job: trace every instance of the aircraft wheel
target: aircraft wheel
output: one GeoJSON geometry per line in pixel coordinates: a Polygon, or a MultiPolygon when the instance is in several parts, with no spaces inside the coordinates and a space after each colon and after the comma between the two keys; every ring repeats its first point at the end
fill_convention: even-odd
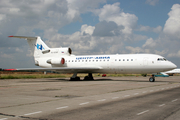
{"type": "Polygon", "coordinates": [[[150,83],[151,82],[155,82],[155,76],[154,78],[153,76],[149,78],[150,83]]]}
{"type": "Polygon", "coordinates": [[[85,75],[84,80],[94,80],[93,77],[86,76],[85,75]]]}
{"type": "Polygon", "coordinates": [[[80,81],[80,77],[78,77],[72,78],[71,76],[70,81],[80,81]]]}

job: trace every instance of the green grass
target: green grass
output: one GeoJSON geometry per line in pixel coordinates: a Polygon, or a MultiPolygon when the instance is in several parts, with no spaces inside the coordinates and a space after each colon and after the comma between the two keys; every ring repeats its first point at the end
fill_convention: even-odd
{"type": "Polygon", "coordinates": [[[49,74],[46,75],[42,74],[1,74],[0,80],[1,79],[29,79],[44,78],[65,78],[66,76],[65,75],[57,74],[51,74],[53,75],[49,74]]]}
{"type": "Polygon", "coordinates": [[[120,77],[133,76],[141,76],[141,74],[107,74],[107,76],[112,77],[120,77]]]}
{"type": "MultiPolygon", "coordinates": [[[[29,79],[44,78],[68,78],[72,77],[73,74],[51,74],[35,73],[24,73],[26,74],[20,73],[8,73],[6,74],[0,74],[0,79],[29,79]]],[[[106,74],[107,77],[119,77],[134,76],[143,76],[140,74],[106,74]]],[[[94,77],[102,77],[102,74],[93,74],[94,77]]],[[[87,74],[78,74],[79,77],[83,77],[87,76],[87,74]]]]}

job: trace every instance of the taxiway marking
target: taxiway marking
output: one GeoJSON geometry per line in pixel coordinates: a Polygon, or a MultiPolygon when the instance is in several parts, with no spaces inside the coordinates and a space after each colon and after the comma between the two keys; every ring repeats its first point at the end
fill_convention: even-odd
{"type": "Polygon", "coordinates": [[[102,100],[97,100],[100,101],[105,101],[107,99],[100,99],[102,100]]]}
{"type": "Polygon", "coordinates": [[[30,115],[35,114],[41,113],[43,111],[40,111],[36,112],[24,114],[26,116],[30,115]]]}
{"type": "Polygon", "coordinates": [[[146,110],[144,111],[139,113],[136,115],[140,115],[145,113],[149,111],[150,110],[146,110]]]}
{"type": "Polygon", "coordinates": [[[129,97],[131,95],[126,95],[123,97],[129,97]]]}
{"type": "Polygon", "coordinates": [[[7,118],[1,118],[0,120],[5,120],[9,118],[7,118]]]}
{"type": "Polygon", "coordinates": [[[165,105],[166,104],[163,104],[159,105],[159,107],[161,107],[165,105]]]}
{"type": "Polygon", "coordinates": [[[68,106],[62,106],[64,107],[55,108],[58,109],[62,109],[70,107],[68,106]]]}
{"type": "Polygon", "coordinates": [[[175,100],[170,101],[173,102],[174,102],[178,100],[179,99],[175,99],[175,100]]]}
{"type": "Polygon", "coordinates": [[[81,105],[89,104],[89,102],[85,102],[83,103],[78,104],[81,105]]]}
{"type": "Polygon", "coordinates": [[[111,99],[118,99],[120,97],[114,97],[111,99]]]}

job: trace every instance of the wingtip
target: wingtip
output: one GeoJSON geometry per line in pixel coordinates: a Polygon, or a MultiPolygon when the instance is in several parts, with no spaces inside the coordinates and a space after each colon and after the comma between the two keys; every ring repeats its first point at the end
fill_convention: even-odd
{"type": "Polygon", "coordinates": [[[2,69],[5,71],[16,71],[18,69],[2,69]]]}

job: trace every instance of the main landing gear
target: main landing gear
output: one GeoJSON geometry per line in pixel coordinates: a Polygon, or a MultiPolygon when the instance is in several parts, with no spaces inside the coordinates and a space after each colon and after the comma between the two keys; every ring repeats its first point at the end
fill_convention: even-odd
{"type": "Polygon", "coordinates": [[[72,77],[71,76],[70,81],[80,81],[80,77],[77,76],[77,73],[74,73],[72,77]]]}
{"type": "Polygon", "coordinates": [[[88,76],[86,76],[85,75],[84,80],[94,80],[92,74],[93,73],[88,73],[88,76]]]}
{"type": "Polygon", "coordinates": [[[149,79],[150,82],[155,82],[155,77],[156,76],[152,75],[151,76],[149,79]]]}
{"type": "MultiPolygon", "coordinates": [[[[80,77],[77,76],[77,73],[74,73],[72,77],[71,76],[70,81],[80,81],[80,77]]],[[[85,76],[83,80],[94,80],[92,74],[93,73],[88,73],[88,76],[85,76]]]]}

